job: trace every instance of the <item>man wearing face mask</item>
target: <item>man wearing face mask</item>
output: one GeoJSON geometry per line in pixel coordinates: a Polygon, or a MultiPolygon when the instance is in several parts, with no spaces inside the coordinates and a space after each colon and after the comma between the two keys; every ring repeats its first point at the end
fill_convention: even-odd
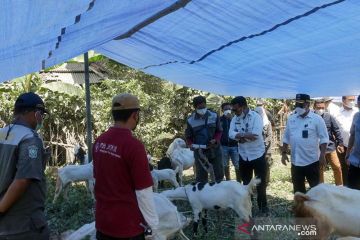
{"type": "Polygon", "coordinates": [[[342,171],[343,184],[347,187],[348,173],[348,165],[346,164],[346,160],[345,158],[349,140],[350,136],[350,130],[352,122],[354,116],[358,111],[358,110],[355,106],[355,96],[343,96],[342,99],[342,106],[337,114],[335,115],[334,116],[339,126],[340,130],[343,140],[344,146],[344,150],[339,149],[337,152],[339,160],[340,160],[342,171]]]}
{"type": "Polygon", "coordinates": [[[221,149],[222,147],[223,158],[224,172],[226,180],[230,180],[230,171],[229,160],[231,159],[232,162],[235,168],[236,178],[237,182],[241,182],[240,174],[239,169],[239,156],[237,146],[237,141],[233,140],[234,139],[229,138],[229,130],[232,117],[231,111],[232,107],[230,103],[222,103],[221,107],[223,114],[220,118],[220,121],[222,126],[223,132],[221,138],[221,149]]]}
{"type": "MultiPolygon", "coordinates": [[[[344,151],[343,140],[338,125],[336,121],[332,115],[325,111],[325,104],[324,99],[320,99],[315,101],[314,106],[315,113],[321,116],[324,120],[328,132],[329,138],[329,142],[326,151],[325,158],[330,164],[333,171],[336,185],[343,185],[341,167],[336,151],[337,148],[340,151],[344,151]]],[[[323,183],[324,181],[324,170],[325,170],[322,166],[320,169],[320,182],[323,183]]]]}
{"type": "MultiPolygon", "coordinates": [[[[354,189],[360,190],[360,112],[357,112],[354,116],[350,132],[351,134],[349,140],[349,142],[346,157],[347,163],[349,167],[348,180],[348,187],[354,189]]],[[[357,99],[357,104],[359,108],[360,106],[360,94],[357,99]]]]}
{"type": "MultiPolygon", "coordinates": [[[[204,150],[204,154],[205,154],[208,160],[213,166],[215,178],[216,182],[222,181],[224,176],[222,158],[222,154],[221,150],[220,141],[222,133],[222,129],[219,117],[217,113],[207,109],[206,106],[206,98],[202,96],[198,96],[193,99],[193,104],[195,111],[188,117],[187,122],[187,127],[185,131],[185,135],[187,144],[193,151],[192,144],[203,145],[209,146],[208,149],[204,150]]],[[[204,168],[200,162],[201,161],[200,156],[198,151],[194,151],[196,174],[196,182],[200,182],[204,183],[208,182],[208,172],[204,168]]]]}
{"type": "Polygon", "coordinates": [[[131,134],[138,124],[139,120],[140,108],[138,97],[127,93],[123,93],[114,97],[112,101],[112,114],[115,124],[104,133],[97,138],[93,146],[93,159],[94,169],[96,209],[95,213],[96,231],[97,240],[120,239],[136,240],[145,239],[145,230],[150,230],[144,226],[150,227],[152,234],[156,236],[156,231],[158,223],[158,216],[154,204],[152,186],[153,184],[150,172],[147,156],[144,145],[131,134]]]}
{"type": "Polygon", "coordinates": [[[311,188],[319,184],[320,180],[320,166],[324,166],[326,162],[325,158],[326,148],[329,141],[329,137],[325,123],[321,116],[310,111],[310,96],[306,94],[297,94],[294,114],[290,116],[287,122],[283,138],[282,162],[285,166],[289,160],[287,154],[289,144],[291,147],[291,173],[294,193],[299,192],[306,193],[305,182],[305,177],[311,188]]]}
{"type": "Polygon", "coordinates": [[[257,113],[249,109],[246,100],[243,96],[237,96],[231,102],[236,116],[234,116],[231,122],[229,132],[229,137],[237,141],[238,141],[239,161],[239,167],[244,186],[248,184],[254,176],[253,175],[261,179],[261,183],[257,187],[257,193],[258,195],[257,200],[260,211],[264,214],[268,214],[269,210],[267,206],[266,188],[267,186],[266,182],[267,166],[265,159],[265,146],[263,136],[263,122],[261,116],[257,113]]]}
{"type": "Polygon", "coordinates": [[[42,125],[43,118],[47,112],[41,98],[35,93],[29,92],[20,95],[15,102],[14,111],[14,120],[11,124],[0,129],[0,239],[37,239],[42,240],[49,239],[49,231],[44,212],[46,195],[46,180],[44,172],[46,164],[46,154],[43,146],[43,142],[36,131],[37,128],[42,125]]]}

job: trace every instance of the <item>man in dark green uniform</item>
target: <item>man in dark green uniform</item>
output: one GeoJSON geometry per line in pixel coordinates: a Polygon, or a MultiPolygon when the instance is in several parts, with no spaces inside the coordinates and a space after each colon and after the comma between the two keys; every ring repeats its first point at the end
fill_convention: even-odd
{"type": "Polygon", "coordinates": [[[0,240],[27,240],[32,239],[41,240],[49,239],[49,232],[44,212],[46,185],[44,172],[46,155],[44,150],[43,143],[37,132],[42,124],[43,118],[47,112],[41,98],[36,94],[29,92],[20,95],[15,103],[14,112],[14,120],[11,124],[0,129],[0,240]]]}

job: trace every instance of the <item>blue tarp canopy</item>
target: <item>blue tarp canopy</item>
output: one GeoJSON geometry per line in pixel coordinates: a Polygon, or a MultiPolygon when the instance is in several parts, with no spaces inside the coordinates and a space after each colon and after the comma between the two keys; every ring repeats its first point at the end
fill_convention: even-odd
{"type": "Polygon", "coordinates": [[[2,0],[0,11],[0,82],[8,80],[61,63],[87,51],[93,49],[119,62],[170,81],[193,88],[226,95],[240,95],[256,97],[289,98],[300,92],[307,93],[313,96],[347,95],[360,93],[360,0],[354,0],[237,0],[143,0],[139,1],[121,0],[65,0],[61,1],[27,0],[2,0]]]}

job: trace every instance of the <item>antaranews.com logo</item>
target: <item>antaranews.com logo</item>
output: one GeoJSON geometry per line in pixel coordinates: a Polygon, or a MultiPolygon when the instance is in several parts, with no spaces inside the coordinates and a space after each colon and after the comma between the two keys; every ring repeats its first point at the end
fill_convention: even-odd
{"type": "Polygon", "coordinates": [[[259,239],[291,239],[299,237],[303,239],[316,239],[317,233],[317,227],[314,223],[314,219],[304,218],[266,218],[255,218],[249,223],[244,223],[238,224],[235,235],[236,235],[242,239],[241,236],[255,236],[259,239]]]}

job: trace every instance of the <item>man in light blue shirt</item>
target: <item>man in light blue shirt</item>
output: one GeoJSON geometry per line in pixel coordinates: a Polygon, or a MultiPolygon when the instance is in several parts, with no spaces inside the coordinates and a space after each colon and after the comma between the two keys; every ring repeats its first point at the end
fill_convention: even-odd
{"type": "MultiPolygon", "coordinates": [[[[360,190],[360,112],[357,112],[354,116],[350,132],[350,137],[348,146],[346,159],[348,159],[347,162],[349,166],[348,179],[348,187],[353,189],[357,189],[360,190]]],[[[360,94],[357,99],[358,108],[360,105],[360,94]]]]}
{"type": "Polygon", "coordinates": [[[320,165],[324,166],[326,162],[325,158],[326,148],[329,141],[329,138],[326,126],[324,121],[320,115],[316,114],[309,109],[310,103],[310,96],[306,94],[297,94],[296,97],[295,113],[291,115],[288,119],[285,130],[283,139],[282,162],[285,166],[289,160],[287,156],[287,151],[289,144],[291,148],[291,173],[294,193],[299,192],[306,193],[305,182],[306,178],[311,188],[320,183],[320,165]]]}

